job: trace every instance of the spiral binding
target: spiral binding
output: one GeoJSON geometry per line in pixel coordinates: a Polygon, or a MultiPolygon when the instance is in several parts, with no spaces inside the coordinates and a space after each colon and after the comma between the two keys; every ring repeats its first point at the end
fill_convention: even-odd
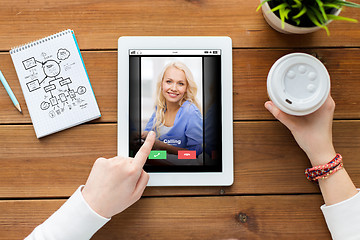
{"type": "Polygon", "coordinates": [[[11,48],[10,53],[11,54],[13,54],[19,52],[46,42],[51,40],[62,36],[74,32],[70,29],[69,29],[62,31],[46,37],[24,44],[11,48]]]}

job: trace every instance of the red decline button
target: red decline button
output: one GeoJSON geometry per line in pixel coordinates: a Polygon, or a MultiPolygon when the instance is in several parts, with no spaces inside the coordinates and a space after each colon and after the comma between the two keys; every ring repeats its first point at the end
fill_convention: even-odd
{"type": "Polygon", "coordinates": [[[195,151],[185,150],[180,150],[182,151],[178,151],[178,159],[196,159],[196,151],[194,150],[195,151]]]}

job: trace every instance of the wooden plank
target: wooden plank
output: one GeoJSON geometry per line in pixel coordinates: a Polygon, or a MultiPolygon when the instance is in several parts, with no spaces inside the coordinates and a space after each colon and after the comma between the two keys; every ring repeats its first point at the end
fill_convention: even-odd
{"type": "MultiPolygon", "coordinates": [[[[90,124],[76,127],[38,140],[35,136],[32,127],[28,125],[0,126],[1,165],[0,172],[0,198],[55,197],[70,196],[79,185],[84,184],[94,161],[101,156],[108,158],[116,155],[116,124],[90,124]]],[[[278,122],[238,122],[234,124],[234,163],[235,181],[231,187],[150,187],[145,192],[146,196],[214,195],[235,194],[315,193],[319,191],[316,185],[308,182],[304,175],[304,169],[310,166],[306,156],[294,141],[289,131],[278,122]]],[[[336,121],[334,125],[334,136],[336,149],[344,156],[345,165],[356,185],[360,186],[360,167],[358,159],[360,152],[360,121],[336,121]]]]}
{"type": "MultiPolygon", "coordinates": [[[[302,239],[305,233],[312,239],[331,239],[321,212],[319,208],[323,201],[321,195],[301,195],[299,196],[237,196],[178,198],[144,198],[131,207],[115,217],[94,235],[93,239],[154,239],[158,240],[167,239],[210,239],[289,239],[302,239]],[[239,220],[239,213],[248,218],[244,223],[239,220]]],[[[1,239],[22,239],[62,204],[64,200],[42,200],[24,201],[0,201],[0,209],[1,213],[0,224],[1,239]]]]}
{"type": "MultiPolygon", "coordinates": [[[[262,105],[268,98],[266,88],[266,80],[268,72],[275,61],[282,56],[288,53],[299,51],[295,49],[280,50],[268,49],[236,49],[232,52],[234,61],[233,66],[233,94],[234,120],[249,120],[274,119],[262,105]]],[[[298,50],[301,52],[306,52],[318,56],[325,64],[328,69],[331,76],[332,86],[332,94],[336,102],[337,106],[335,114],[335,118],[340,119],[360,119],[360,100],[357,95],[360,90],[360,70],[359,66],[360,60],[360,49],[313,49],[311,50],[298,50]]],[[[117,53],[113,51],[108,52],[86,51],[82,53],[95,94],[103,117],[94,122],[117,122],[117,53]]],[[[14,107],[4,88],[0,85],[0,124],[17,123],[31,123],[30,119],[19,83],[9,54],[0,54],[1,69],[7,79],[19,101],[25,113],[20,114],[14,107]]]]}
{"type": "Polygon", "coordinates": [[[290,236],[295,237],[307,232],[318,238],[331,239],[319,208],[322,203],[321,196],[272,196],[238,197],[227,197],[204,198],[146,199],[116,218],[95,235],[94,239],[116,238],[129,239],[177,239],[285,239],[290,236]],[[239,221],[239,213],[248,217],[247,222],[243,223],[239,221]],[[141,215],[141,223],[135,217],[141,215]],[[301,202],[303,206],[295,210],[301,202]],[[158,206],[162,206],[159,211],[158,206]]]}
{"type": "MultiPolygon", "coordinates": [[[[322,31],[305,35],[287,35],[279,33],[271,28],[264,19],[261,12],[255,12],[260,1],[244,1],[240,3],[236,0],[215,0],[211,1],[201,0],[192,1],[176,0],[171,1],[163,0],[150,1],[144,0],[134,1],[130,0],[118,1],[101,0],[97,1],[85,0],[76,0],[52,1],[45,4],[41,1],[17,0],[19,1],[3,0],[0,18],[0,28],[1,32],[0,41],[0,50],[8,50],[14,46],[38,39],[68,28],[74,29],[80,45],[82,49],[117,49],[117,39],[121,36],[132,36],[143,35],[160,36],[164,35],[171,36],[232,36],[234,47],[256,47],[285,47],[296,46],[300,47],[351,46],[359,46],[360,38],[360,25],[338,21],[330,24],[331,37],[327,37],[326,32],[322,31]]],[[[340,16],[360,19],[360,12],[356,9],[347,8],[340,16]]]]}
{"type": "Polygon", "coordinates": [[[84,125],[46,137],[42,139],[37,139],[32,126],[21,126],[2,126],[0,131],[1,141],[0,139],[2,165],[1,170],[2,173],[0,178],[5,181],[1,183],[0,191],[4,197],[15,196],[20,197],[43,196],[69,196],[72,190],[77,183],[85,183],[93,163],[99,156],[109,157],[114,156],[116,151],[116,126],[96,125],[84,125]]]}

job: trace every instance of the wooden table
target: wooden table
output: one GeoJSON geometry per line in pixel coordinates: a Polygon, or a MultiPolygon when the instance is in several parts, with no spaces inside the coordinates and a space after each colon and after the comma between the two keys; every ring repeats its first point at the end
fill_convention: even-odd
{"type": "MultiPolygon", "coordinates": [[[[313,54],[324,62],[331,76],[332,95],[337,104],[334,125],[334,143],[337,151],[343,155],[346,167],[356,185],[360,187],[360,97],[360,25],[344,22],[333,22],[330,26],[331,36],[327,37],[325,31],[301,36],[280,34],[269,27],[260,12],[254,12],[259,1],[221,0],[122,0],[99,0],[95,1],[75,0],[49,1],[2,0],[0,11],[0,68],[9,82],[23,109],[23,115],[15,109],[2,86],[0,92],[0,239],[22,239],[64,203],[80,184],[84,184],[94,161],[100,156],[109,157],[116,155],[117,130],[117,37],[128,35],[176,35],[187,36],[196,35],[231,36],[233,43],[234,162],[235,182],[231,187],[155,187],[147,188],[142,199],[124,212],[116,216],[95,235],[95,239],[305,239],[304,234],[308,234],[306,239],[331,239],[319,207],[324,202],[317,186],[308,182],[304,175],[304,169],[310,166],[306,156],[299,148],[288,130],[268,113],[262,104],[267,100],[266,77],[271,66],[280,56],[297,51],[313,54]],[[35,135],[19,83],[8,50],[13,47],[69,28],[74,29],[102,115],[100,119],[38,140],[35,135]]],[[[360,10],[347,8],[341,15],[360,19],[360,10]]]]}

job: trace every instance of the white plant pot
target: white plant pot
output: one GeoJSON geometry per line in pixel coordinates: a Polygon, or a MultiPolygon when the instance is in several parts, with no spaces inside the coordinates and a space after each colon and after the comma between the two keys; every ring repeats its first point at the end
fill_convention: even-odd
{"type": "MultiPolygon", "coordinates": [[[[314,32],[323,28],[317,26],[313,27],[300,27],[289,24],[285,22],[284,24],[284,28],[282,28],[282,24],[281,20],[275,13],[271,12],[271,9],[268,3],[269,2],[267,2],[262,5],[262,9],[263,15],[268,24],[274,29],[282,33],[289,34],[304,34],[314,32]]],[[[338,15],[341,11],[341,8],[334,13],[334,15],[338,15]]],[[[329,20],[326,25],[327,25],[333,20],[329,20]]],[[[264,0],[260,0],[261,3],[264,0]]]]}

